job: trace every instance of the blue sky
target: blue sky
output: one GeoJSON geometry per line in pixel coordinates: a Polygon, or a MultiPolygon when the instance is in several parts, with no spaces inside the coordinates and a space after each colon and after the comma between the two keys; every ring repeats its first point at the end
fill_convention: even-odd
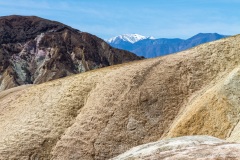
{"type": "Polygon", "coordinates": [[[24,15],[34,15],[53,20],[59,21],[66,24],[83,31],[91,33],[105,39],[118,35],[128,33],[138,33],[147,36],[153,36],[156,38],[172,38],[176,37],[181,38],[188,38],[200,32],[205,33],[210,33],[215,32],[227,35],[232,35],[240,33],[240,0],[6,0],[0,0],[0,16],[13,15],[11,14],[24,15]]]}

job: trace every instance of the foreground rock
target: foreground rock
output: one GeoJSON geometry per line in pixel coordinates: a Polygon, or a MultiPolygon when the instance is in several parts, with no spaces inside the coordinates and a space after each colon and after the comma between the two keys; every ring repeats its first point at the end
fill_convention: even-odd
{"type": "Polygon", "coordinates": [[[235,36],[226,39],[202,45],[193,49],[176,54],[159,58],[143,60],[104,68],[71,76],[41,84],[3,91],[0,96],[0,159],[80,159],[89,160],[98,159],[103,160],[115,157],[135,146],[167,138],[189,135],[209,135],[231,141],[240,141],[239,107],[240,101],[240,58],[239,54],[240,46],[240,36],[235,36]]]}
{"type": "Polygon", "coordinates": [[[129,52],[112,48],[102,40],[97,37],[87,33],[81,32],[58,22],[48,20],[37,17],[17,16],[7,16],[5,17],[0,17],[0,91],[17,86],[25,84],[37,84],[74,74],[83,72],[94,69],[141,59],[141,58],[129,52]]]}
{"type": "Polygon", "coordinates": [[[186,137],[181,137],[164,140],[159,141],[150,143],[135,147],[124,153],[110,160],[155,160],[159,159],[164,160],[164,159],[169,160],[182,160],[184,159],[191,160],[202,159],[200,160],[221,159],[229,159],[234,160],[240,159],[240,144],[233,143],[229,143],[225,141],[213,137],[207,136],[184,136],[186,137]]]}

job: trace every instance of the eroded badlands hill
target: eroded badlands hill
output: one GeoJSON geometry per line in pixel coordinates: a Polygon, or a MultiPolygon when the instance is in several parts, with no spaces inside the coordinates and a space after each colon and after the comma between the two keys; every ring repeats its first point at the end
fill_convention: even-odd
{"type": "Polygon", "coordinates": [[[141,59],[141,58],[129,52],[113,48],[96,36],[83,32],[77,30],[58,22],[48,20],[33,16],[8,16],[4,17],[0,17],[0,91],[24,84],[37,84],[74,74],[83,72],[94,69],[141,59]]]}
{"type": "Polygon", "coordinates": [[[173,55],[108,67],[36,85],[17,88],[0,92],[0,159],[82,159],[87,160],[112,158],[126,151],[132,147],[165,138],[189,135],[210,135],[219,138],[238,142],[240,138],[239,121],[240,87],[240,58],[239,54],[240,48],[240,35],[207,44],[173,55]]]}

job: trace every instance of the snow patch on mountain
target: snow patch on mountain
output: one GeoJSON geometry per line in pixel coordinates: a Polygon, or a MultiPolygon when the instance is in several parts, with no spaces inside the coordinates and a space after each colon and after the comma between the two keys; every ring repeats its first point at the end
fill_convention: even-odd
{"type": "Polygon", "coordinates": [[[132,43],[132,44],[141,40],[146,39],[154,39],[154,37],[150,36],[151,37],[147,37],[139,34],[124,34],[122,35],[121,35],[111,38],[108,40],[106,41],[109,43],[117,43],[121,41],[124,41],[132,43]]]}

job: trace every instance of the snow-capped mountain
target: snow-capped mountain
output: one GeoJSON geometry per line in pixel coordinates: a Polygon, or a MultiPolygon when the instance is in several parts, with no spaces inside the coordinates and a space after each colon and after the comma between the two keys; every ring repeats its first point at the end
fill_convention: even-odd
{"type": "Polygon", "coordinates": [[[121,35],[111,38],[108,40],[106,41],[109,43],[117,44],[123,41],[126,42],[132,43],[132,44],[137,42],[141,40],[148,39],[155,39],[151,36],[152,37],[148,37],[138,34],[124,34],[122,35],[121,35]]]}
{"type": "Polygon", "coordinates": [[[151,58],[159,56],[161,56],[169,54],[174,53],[188,49],[203,43],[209,42],[220,39],[226,37],[225,35],[221,35],[216,33],[200,33],[186,40],[178,38],[168,39],[170,38],[158,38],[156,39],[152,37],[147,37],[137,34],[127,34],[115,37],[108,40],[107,42],[113,47],[126,50],[134,53],[138,55],[139,56],[143,56],[146,58],[151,58]]]}

